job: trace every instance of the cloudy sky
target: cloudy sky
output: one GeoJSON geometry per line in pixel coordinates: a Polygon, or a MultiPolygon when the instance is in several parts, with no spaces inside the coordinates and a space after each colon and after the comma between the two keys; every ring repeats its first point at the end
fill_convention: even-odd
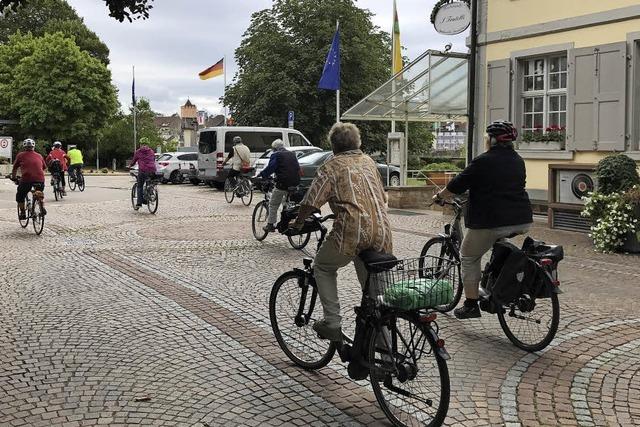
{"type": "MultiPolygon", "coordinates": [[[[155,0],[149,20],[120,23],[109,17],[105,4],[96,0],[67,0],[84,19],[86,24],[109,46],[113,80],[119,90],[120,102],[124,105],[131,103],[131,86],[132,64],[136,71],[136,95],[150,98],[153,110],[172,115],[189,98],[201,109],[205,109],[212,113],[222,112],[222,108],[218,100],[223,91],[223,77],[202,81],[196,75],[226,55],[228,64],[227,71],[228,81],[234,76],[236,69],[233,54],[250,22],[251,13],[271,6],[271,0],[155,0]]],[[[442,49],[447,42],[452,42],[454,51],[466,52],[464,37],[466,33],[456,36],[443,36],[435,32],[429,18],[435,0],[397,0],[402,45],[405,49],[404,54],[412,60],[429,48],[442,49]]],[[[357,5],[374,13],[374,24],[389,32],[392,24],[392,0],[357,0],[357,5]]]]}

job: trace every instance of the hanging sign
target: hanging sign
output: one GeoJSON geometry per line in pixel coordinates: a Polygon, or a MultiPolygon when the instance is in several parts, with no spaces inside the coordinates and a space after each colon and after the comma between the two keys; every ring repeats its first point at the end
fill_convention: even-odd
{"type": "Polygon", "coordinates": [[[465,1],[459,1],[447,2],[441,1],[435,6],[431,16],[431,20],[437,32],[447,35],[455,35],[461,33],[467,29],[471,22],[471,12],[468,3],[465,1]]]}
{"type": "Polygon", "coordinates": [[[0,136],[0,156],[10,159],[12,158],[12,149],[13,139],[12,137],[4,136],[0,136]]]}

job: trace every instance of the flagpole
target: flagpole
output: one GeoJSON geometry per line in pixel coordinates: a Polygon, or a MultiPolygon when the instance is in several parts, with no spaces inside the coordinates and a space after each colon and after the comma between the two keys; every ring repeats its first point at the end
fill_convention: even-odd
{"type": "MultiPolygon", "coordinates": [[[[392,37],[392,77],[395,73],[394,61],[395,59],[395,25],[396,19],[395,21],[396,13],[396,0],[393,0],[393,14],[392,33],[391,31],[392,37]]],[[[396,131],[395,120],[391,119],[391,132],[393,133],[396,131]]],[[[395,93],[395,78],[392,83],[392,93],[395,93]]],[[[393,106],[393,98],[392,100],[392,108],[393,106]]],[[[392,115],[393,113],[393,107],[392,109],[392,115]]]]}
{"type": "MultiPolygon", "coordinates": [[[[339,87],[336,91],[336,123],[340,123],[340,90],[339,87]]],[[[336,20],[336,31],[339,31],[339,20],[336,20]]],[[[337,77],[340,79],[340,76],[337,77]]]]}
{"type": "Polygon", "coordinates": [[[223,97],[224,101],[223,105],[224,109],[224,126],[227,126],[227,114],[226,99],[224,98],[226,94],[226,64],[226,53],[223,57],[223,72],[224,76],[223,91],[223,97]]]}
{"type": "Polygon", "coordinates": [[[135,65],[133,65],[133,118],[133,132],[134,152],[135,152],[137,148],[137,141],[136,116],[136,112],[135,91],[135,65]]]}

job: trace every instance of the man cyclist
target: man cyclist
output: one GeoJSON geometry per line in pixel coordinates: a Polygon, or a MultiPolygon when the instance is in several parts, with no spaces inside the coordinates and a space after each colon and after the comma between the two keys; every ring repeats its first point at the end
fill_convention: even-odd
{"type": "Polygon", "coordinates": [[[55,141],[53,144],[53,148],[49,154],[46,159],[46,164],[55,169],[58,167],[53,166],[53,162],[57,160],[62,170],[57,171],[58,174],[61,181],[62,189],[62,194],[66,196],[65,173],[68,169],[67,162],[67,155],[62,148],[62,143],[59,141],[55,141]]]}
{"type": "Polygon", "coordinates": [[[131,169],[136,163],[138,164],[137,183],[137,198],[136,205],[134,209],[137,210],[145,203],[143,188],[147,179],[155,177],[156,170],[155,159],[155,153],[148,145],[148,139],[144,137],[140,139],[140,148],[136,150],[130,166],[131,169]]]}
{"type": "Polygon", "coordinates": [[[328,202],[336,217],[331,231],[319,250],[314,261],[314,274],[323,308],[324,318],[313,325],[313,329],[322,337],[334,341],[342,341],[340,307],[337,290],[337,270],[354,261],[359,281],[364,288],[367,277],[367,271],[363,262],[358,256],[363,250],[372,249],[381,252],[392,253],[392,239],[390,223],[387,216],[386,197],[380,175],[373,160],[360,150],[361,141],[359,129],[351,123],[335,123],[328,134],[334,157],[320,167],[302,203],[294,228],[301,228],[306,218],[328,202]]]}
{"type": "Polygon", "coordinates": [[[243,169],[250,167],[251,154],[249,148],[242,142],[242,138],[236,135],[233,139],[233,147],[227,158],[223,163],[223,167],[232,159],[232,167],[227,178],[231,180],[235,186],[236,178],[241,175],[243,169]]]}
{"type": "Polygon", "coordinates": [[[468,213],[465,217],[465,224],[468,229],[461,246],[462,280],[466,299],[462,307],[454,310],[454,315],[459,319],[476,318],[482,316],[478,307],[479,293],[479,284],[481,277],[481,259],[497,240],[513,235],[527,233],[533,221],[531,205],[525,188],[526,182],[526,174],[525,163],[514,149],[513,142],[517,137],[517,132],[512,123],[505,121],[495,121],[487,127],[489,150],[477,157],[459,174],[448,183],[446,188],[434,196],[434,200],[449,199],[455,194],[461,194],[469,190],[468,213]]]}
{"type": "Polygon", "coordinates": [[[25,199],[29,191],[34,188],[41,193],[44,189],[46,164],[43,156],[35,151],[35,140],[28,138],[23,141],[24,151],[18,153],[15,159],[11,175],[11,179],[15,181],[18,167],[21,172],[21,177],[17,188],[16,197],[19,213],[19,218],[22,220],[26,219],[25,199]]]}
{"type": "Polygon", "coordinates": [[[77,171],[81,170],[83,166],[83,157],[81,152],[76,146],[72,146],[67,152],[67,158],[69,162],[68,174],[71,182],[76,182],[76,177],[77,171]]]}
{"type": "Polygon", "coordinates": [[[270,198],[267,224],[263,228],[264,231],[271,232],[276,229],[275,225],[277,221],[277,214],[281,204],[286,198],[288,194],[288,188],[296,186],[300,183],[300,167],[296,155],[284,147],[284,142],[280,139],[275,139],[272,144],[273,153],[272,151],[267,167],[257,176],[261,178],[267,178],[275,173],[275,187],[270,198]]]}

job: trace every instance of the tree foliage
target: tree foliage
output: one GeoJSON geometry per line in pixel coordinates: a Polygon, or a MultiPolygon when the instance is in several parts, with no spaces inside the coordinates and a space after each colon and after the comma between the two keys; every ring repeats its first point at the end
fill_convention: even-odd
{"type": "MultiPolygon", "coordinates": [[[[389,78],[391,60],[390,37],[372,24],[370,12],[356,7],[353,0],[275,0],[271,8],[254,13],[240,46],[235,53],[239,69],[234,83],[227,88],[224,102],[231,108],[234,119],[239,125],[270,126],[286,126],[287,111],[294,110],[296,115],[296,128],[300,130],[317,145],[324,141],[329,128],[335,121],[335,93],[317,88],[335,28],[336,20],[340,20],[341,42],[341,104],[346,107],[352,105],[389,78]]],[[[363,137],[363,147],[367,149],[384,145],[388,124],[359,122],[363,137]]]]}
{"type": "Polygon", "coordinates": [[[105,64],[109,64],[109,49],[94,32],[89,29],[71,6],[65,0],[30,0],[27,4],[7,11],[0,21],[0,43],[7,43],[10,36],[18,32],[25,34],[29,32],[35,36],[42,36],[46,33],[60,32],[74,40],[81,50],[85,51],[105,64]]]}
{"type": "Polygon", "coordinates": [[[61,33],[47,34],[42,37],[17,34],[10,37],[8,43],[0,45],[0,116],[17,119],[22,132],[50,141],[54,139],[58,139],[77,144],[81,147],[95,139],[99,130],[117,107],[115,90],[111,83],[111,74],[105,65],[85,52],[81,51],[75,43],[61,33]]]}
{"type": "MultiPolygon", "coordinates": [[[[153,0],[104,0],[100,3],[105,3],[109,10],[109,15],[122,23],[125,19],[130,22],[136,19],[145,19],[149,17],[149,11],[153,8],[152,4],[153,0]]],[[[2,13],[9,9],[14,10],[29,4],[35,0],[0,0],[0,13],[2,13]]]]}

